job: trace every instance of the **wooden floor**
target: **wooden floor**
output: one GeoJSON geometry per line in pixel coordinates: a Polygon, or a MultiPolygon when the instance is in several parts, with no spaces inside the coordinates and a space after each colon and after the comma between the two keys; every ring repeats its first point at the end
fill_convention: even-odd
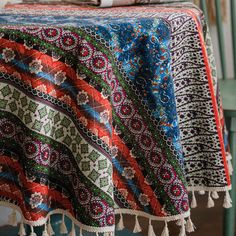
{"type": "MultiPolygon", "coordinates": [[[[206,208],[207,202],[207,196],[203,196],[197,195],[197,200],[198,206],[196,209],[192,209],[192,220],[196,227],[196,232],[187,235],[196,236],[223,236],[223,210],[222,206],[223,202],[223,196],[220,196],[219,200],[215,201],[216,207],[209,209],[206,208]]],[[[124,231],[118,232],[117,231],[116,236],[148,236],[147,232],[148,224],[147,220],[141,219],[140,223],[143,229],[142,234],[135,234],[131,233],[133,229],[134,225],[134,217],[125,216],[124,218],[125,226],[128,228],[124,231]]],[[[17,236],[18,229],[11,227],[2,227],[0,230],[0,236],[17,236]]],[[[179,232],[179,227],[174,223],[169,223],[170,236],[178,236],[179,232]]],[[[161,232],[163,228],[162,224],[158,223],[153,226],[157,236],[161,235],[161,232]]],[[[55,236],[61,236],[58,231],[58,225],[54,227],[56,232],[55,236]]],[[[84,233],[83,236],[94,236],[94,234],[84,233]]],[[[35,230],[38,231],[38,236],[41,236],[40,230],[35,230]]]]}

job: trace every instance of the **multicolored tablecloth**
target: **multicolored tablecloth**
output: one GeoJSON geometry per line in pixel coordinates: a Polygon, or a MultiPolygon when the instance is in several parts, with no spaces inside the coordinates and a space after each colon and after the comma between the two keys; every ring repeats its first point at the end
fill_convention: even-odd
{"type": "MultiPolygon", "coordinates": [[[[224,207],[230,207],[228,192],[230,185],[223,135],[224,124],[217,92],[216,74],[210,38],[200,11],[190,4],[98,9],[91,7],[81,7],[34,5],[16,5],[10,6],[0,12],[0,194],[1,204],[11,206],[21,212],[22,218],[20,233],[24,235],[23,222],[33,226],[45,224],[45,235],[53,235],[50,226],[50,214],[61,213],[71,218],[83,230],[113,234],[115,222],[114,214],[120,214],[119,229],[123,229],[122,214],[136,215],[135,232],[141,231],[137,216],[143,216],[149,219],[149,236],[154,235],[152,224],[155,220],[168,221],[181,219],[181,234],[185,231],[184,218],[190,216],[188,190],[192,191],[192,207],[196,206],[194,191],[208,191],[208,207],[212,207],[218,191],[226,191],[224,207]]],[[[190,218],[186,225],[187,231],[193,231],[190,218]]],[[[67,230],[62,220],[61,230],[64,234],[67,230]]],[[[15,211],[9,220],[14,223],[15,211]]],[[[168,232],[166,224],[163,232],[168,232]]]]}

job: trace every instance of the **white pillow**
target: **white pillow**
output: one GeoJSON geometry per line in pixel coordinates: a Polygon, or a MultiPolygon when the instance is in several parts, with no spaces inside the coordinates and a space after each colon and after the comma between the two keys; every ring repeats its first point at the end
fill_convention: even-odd
{"type": "Polygon", "coordinates": [[[174,2],[180,1],[178,0],[100,0],[100,7],[107,7],[116,6],[129,5],[140,4],[157,3],[174,2]]]}
{"type": "Polygon", "coordinates": [[[7,3],[14,4],[22,3],[22,0],[0,0],[0,9],[3,8],[4,8],[4,7],[7,3]]]}
{"type": "Polygon", "coordinates": [[[3,8],[6,4],[8,0],[1,0],[0,3],[0,8],[3,8]]]}
{"type": "Polygon", "coordinates": [[[139,4],[156,3],[174,2],[180,1],[178,0],[64,0],[62,1],[69,2],[77,4],[85,3],[89,3],[93,4],[98,5],[101,7],[105,7],[120,6],[130,5],[139,4]]]}

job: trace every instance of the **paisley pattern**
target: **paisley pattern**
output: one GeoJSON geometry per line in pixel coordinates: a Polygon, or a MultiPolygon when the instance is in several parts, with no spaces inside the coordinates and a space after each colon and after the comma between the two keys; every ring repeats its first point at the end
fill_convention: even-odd
{"type": "Polygon", "coordinates": [[[18,5],[0,12],[0,125],[0,166],[4,175],[0,175],[0,197],[2,201],[12,202],[20,207],[26,220],[38,224],[50,213],[58,209],[66,210],[70,217],[77,220],[82,228],[94,232],[109,232],[114,230],[114,220],[115,208],[134,214],[149,216],[154,220],[167,220],[180,219],[189,215],[187,187],[205,189],[212,188],[224,190],[229,188],[229,182],[222,136],[222,132],[218,129],[219,121],[217,105],[205,53],[204,39],[202,38],[199,12],[194,8],[183,9],[176,7],[170,11],[159,8],[146,7],[103,11],[92,8],[69,9],[65,6],[55,10],[48,6],[36,6],[18,5]],[[206,142],[211,148],[210,153],[205,150],[206,142]],[[205,126],[212,135],[205,134],[205,126]],[[191,49],[193,40],[196,48],[191,49]],[[190,34],[186,36],[186,26],[190,34]]]}

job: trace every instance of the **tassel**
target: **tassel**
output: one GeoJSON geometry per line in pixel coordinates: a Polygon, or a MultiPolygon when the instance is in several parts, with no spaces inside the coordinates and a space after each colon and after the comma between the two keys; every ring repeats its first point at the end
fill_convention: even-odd
{"type": "Polygon", "coordinates": [[[21,236],[25,236],[26,234],[25,228],[23,222],[24,221],[21,221],[18,235],[21,236]]]}
{"type": "Polygon", "coordinates": [[[218,195],[217,191],[213,191],[212,194],[211,194],[213,199],[219,199],[219,195],[218,195]]]}
{"type": "Polygon", "coordinates": [[[149,225],[148,232],[148,236],[156,236],[155,232],[154,231],[153,227],[151,223],[151,220],[149,220],[149,225]]]}
{"type": "Polygon", "coordinates": [[[47,228],[47,229],[49,236],[55,235],[55,233],[51,225],[50,216],[49,218],[47,228]]]}
{"type": "Polygon", "coordinates": [[[62,220],[60,227],[60,233],[63,234],[67,234],[68,232],[68,231],[65,224],[65,216],[63,213],[62,220]]]}
{"type": "Polygon", "coordinates": [[[205,195],[205,191],[204,190],[200,190],[199,193],[199,195],[205,195]]]}
{"type": "Polygon", "coordinates": [[[29,236],[37,236],[37,235],[34,231],[34,230],[33,226],[30,226],[31,230],[31,232],[29,236]]]}
{"type": "Polygon", "coordinates": [[[43,232],[42,235],[43,236],[49,236],[47,229],[47,224],[45,222],[45,227],[43,232]]]}
{"type": "Polygon", "coordinates": [[[211,191],[209,191],[208,195],[208,199],[207,208],[211,208],[215,206],[213,205],[215,205],[213,200],[211,196],[211,191]]]}
{"type": "Polygon", "coordinates": [[[192,191],[192,197],[191,208],[196,208],[197,207],[197,203],[194,191],[192,191]]]}
{"type": "Polygon", "coordinates": [[[195,231],[195,227],[190,217],[189,217],[186,223],[186,227],[185,225],[186,229],[186,230],[189,234],[190,233],[195,231]]]}
{"type": "Polygon", "coordinates": [[[75,227],[73,222],[72,224],[72,228],[70,233],[69,236],[76,236],[75,227]]]}
{"type": "Polygon", "coordinates": [[[168,226],[166,220],[165,223],[164,229],[161,235],[162,236],[169,236],[169,231],[168,226]]]}
{"type": "Polygon", "coordinates": [[[232,156],[230,152],[227,152],[226,155],[226,159],[227,161],[232,160],[232,156]]]}
{"type": "Polygon", "coordinates": [[[226,193],[224,199],[223,207],[227,209],[232,207],[232,201],[230,196],[229,191],[226,191],[226,193]]]}
{"type": "Polygon", "coordinates": [[[117,230],[120,231],[124,229],[125,227],[124,226],[123,217],[121,213],[120,215],[120,219],[117,225],[117,230]]]}
{"type": "Polygon", "coordinates": [[[139,217],[135,216],[135,224],[134,228],[133,233],[137,233],[142,232],[142,230],[138,220],[138,218],[139,217]]]}
{"type": "Polygon", "coordinates": [[[83,236],[82,229],[80,229],[80,236],[83,236]]]}
{"type": "Polygon", "coordinates": [[[179,235],[180,236],[186,236],[185,226],[184,221],[184,219],[182,219],[181,229],[179,235]]]}
{"type": "Polygon", "coordinates": [[[16,210],[13,210],[11,214],[9,215],[8,220],[9,225],[13,226],[17,226],[17,221],[16,210]]]}
{"type": "Polygon", "coordinates": [[[99,236],[98,232],[96,232],[96,236],[99,236]]]}
{"type": "Polygon", "coordinates": [[[230,175],[234,174],[233,173],[233,168],[231,160],[230,160],[227,162],[228,166],[228,170],[230,175]]]}
{"type": "Polygon", "coordinates": [[[186,223],[185,219],[180,219],[176,221],[176,225],[179,226],[183,225],[182,224],[182,222],[183,220],[185,225],[186,223]]]}
{"type": "Polygon", "coordinates": [[[105,231],[104,236],[114,236],[114,233],[112,232],[106,232],[105,231]]]}

